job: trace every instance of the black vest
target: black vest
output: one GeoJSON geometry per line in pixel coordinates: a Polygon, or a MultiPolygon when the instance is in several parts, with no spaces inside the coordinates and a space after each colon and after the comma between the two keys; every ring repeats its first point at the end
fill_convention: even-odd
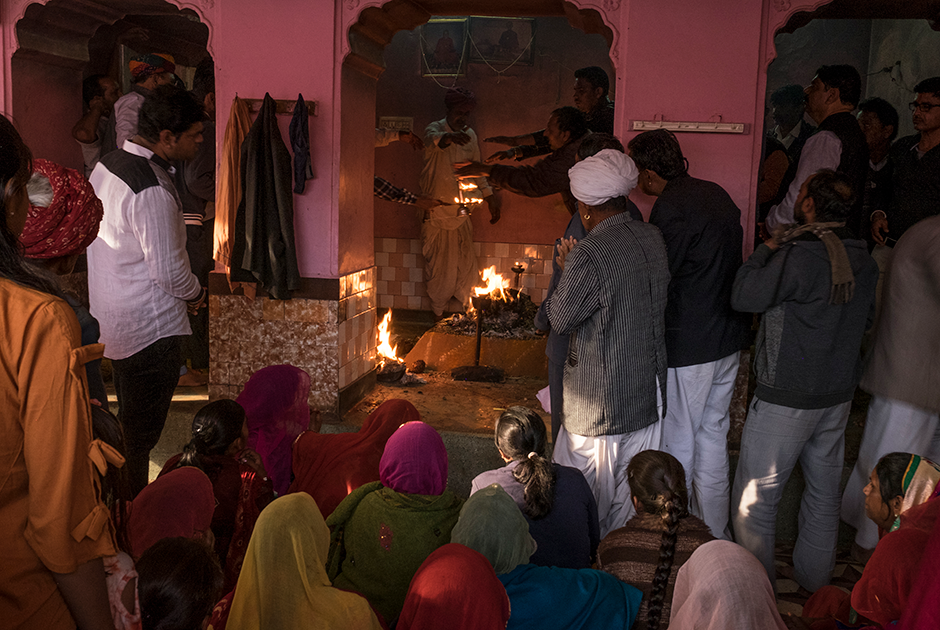
{"type": "Polygon", "coordinates": [[[828,116],[819,126],[816,133],[827,131],[834,133],[840,139],[842,147],[840,161],[837,170],[845,174],[852,183],[855,196],[855,200],[848,216],[846,225],[857,237],[860,231],[865,182],[869,164],[869,151],[867,143],[855,116],[848,112],[841,112],[828,116]]]}

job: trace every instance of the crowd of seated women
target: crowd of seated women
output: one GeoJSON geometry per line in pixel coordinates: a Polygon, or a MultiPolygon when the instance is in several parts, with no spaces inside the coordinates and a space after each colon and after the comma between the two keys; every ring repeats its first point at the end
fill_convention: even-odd
{"type": "MultiPolygon", "coordinates": [[[[214,401],[195,413],[190,441],[135,498],[129,494],[121,426],[106,408],[91,402],[86,365],[100,358],[100,347],[82,345],[80,324],[51,273],[26,262],[16,241],[27,215],[26,185],[31,173],[31,155],[8,119],[0,117],[0,321],[5,333],[0,350],[0,535],[4,539],[0,572],[0,625],[13,628],[166,630],[291,628],[510,629],[785,629],[765,570],[750,553],[730,541],[714,540],[703,522],[689,514],[685,472],[675,457],[656,450],[636,454],[626,469],[636,515],[600,540],[595,499],[579,470],[551,463],[544,421],[533,410],[512,406],[496,420],[495,445],[506,466],[479,474],[470,488],[448,489],[448,456],[442,437],[404,400],[385,401],[354,434],[322,435],[312,426],[307,402],[310,377],[292,366],[271,366],[254,374],[237,400],[214,401]]],[[[787,618],[790,627],[940,627],[938,599],[940,534],[936,528],[940,467],[912,453],[892,453],[879,460],[866,491],[866,512],[884,533],[860,580],[850,594],[827,586],[810,598],[802,618],[787,618]]]]}

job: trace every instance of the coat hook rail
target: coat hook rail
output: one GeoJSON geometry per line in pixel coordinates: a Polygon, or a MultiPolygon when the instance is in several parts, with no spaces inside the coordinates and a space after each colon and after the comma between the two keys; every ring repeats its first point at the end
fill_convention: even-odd
{"type": "MultiPolygon", "coordinates": [[[[279,115],[292,115],[294,111],[297,101],[296,99],[286,100],[276,99],[276,113],[279,115]]],[[[259,112],[263,103],[263,99],[242,99],[248,106],[251,113],[254,114],[259,112]]],[[[310,116],[317,116],[318,102],[305,99],[305,104],[310,116]]]]}

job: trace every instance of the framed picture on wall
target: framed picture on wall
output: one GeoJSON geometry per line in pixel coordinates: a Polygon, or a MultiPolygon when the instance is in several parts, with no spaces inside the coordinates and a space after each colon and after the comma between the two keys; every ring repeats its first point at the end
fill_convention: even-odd
{"type": "Polygon", "coordinates": [[[469,59],[470,63],[488,63],[497,68],[503,68],[509,65],[532,65],[533,59],[535,24],[535,18],[501,17],[471,16],[470,20],[469,35],[470,40],[469,59]]]}
{"type": "Polygon", "coordinates": [[[468,18],[433,17],[419,29],[421,60],[421,76],[433,76],[452,77],[464,74],[466,66],[466,59],[468,42],[467,37],[468,18]]]}

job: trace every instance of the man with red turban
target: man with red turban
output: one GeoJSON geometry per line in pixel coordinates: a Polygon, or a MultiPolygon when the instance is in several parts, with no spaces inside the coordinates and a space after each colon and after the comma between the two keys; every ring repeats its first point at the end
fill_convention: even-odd
{"type": "MultiPolygon", "coordinates": [[[[79,172],[43,159],[34,159],[33,174],[27,187],[30,205],[25,225],[19,239],[25,258],[57,275],[66,275],[72,272],[78,259],[96,237],[103,214],[103,206],[88,180],[79,172]]],[[[63,291],[63,295],[75,313],[81,328],[83,346],[97,342],[99,338],[99,324],[77,298],[63,291]]],[[[107,399],[98,359],[86,364],[90,397],[104,404],[107,399]]]]}

